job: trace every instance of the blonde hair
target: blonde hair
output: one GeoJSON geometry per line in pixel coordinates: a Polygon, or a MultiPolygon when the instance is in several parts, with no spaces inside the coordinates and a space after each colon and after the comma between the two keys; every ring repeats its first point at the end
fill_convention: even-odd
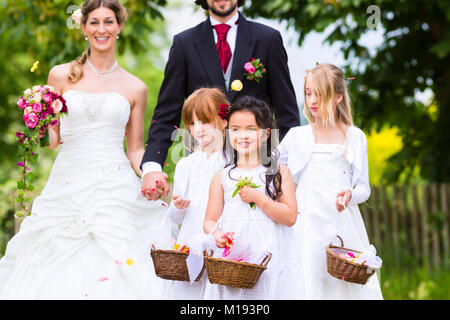
{"type": "MultiPolygon", "coordinates": [[[[128,18],[128,14],[126,8],[117,0],[86,0],[82,6],[81,10],[82,14],[81,24],[86,25],[88,19],[89,13],[100,7],[105,7],[111,9],[115,14],[117,21],[119,25],[125,22],[128,18]]],[[[71,62],[71,68],[68,77],[69,81],[74,83],[80,80],[83,76],[83,66],[86,62],[91,53],[91,50],[89,46],[82,54],[79,58],[71,62]]]]}
{"type": "Polygon", "coordinates": [[[222,120],[218,113],[220,104],[229,104],[226,96],[219,88],[200,88],[193,92],[185,101],[182,111],[182,119],[186,129],[188,137],[183,137],[183,143],[186,148],[190,151],[194,151],[194,139],[190,138],[189,130],[194,118],[194,114],[202,123],[213,124],[216,129],[220,129],[220,130],[224,136],[224,131],[222,128],[222,120]],[[185,139],[188,142],[184,142],[185,139]]]}
{"type": "Polygon", "coordinates": [[[305,104],[303,110],[303,114],[310,123],[315,122],[314,118],[306,104],[306,80],[309,80],[313,89],[320,98],[318,112],[323,121],[324,125],[329,126],[327,125],[336,126],[335,119],[349,126],[353,125],[353,121],[351,109],[351,104],[345,81],[345,75],[341,69],[331,64],[318,64],[314,69],[308,71],[304,86],[305,104]],[[335,104],[336,95],[342,95],[342,98],[340,102],[336,104],[335,115],[333,111],[335,104]]]}

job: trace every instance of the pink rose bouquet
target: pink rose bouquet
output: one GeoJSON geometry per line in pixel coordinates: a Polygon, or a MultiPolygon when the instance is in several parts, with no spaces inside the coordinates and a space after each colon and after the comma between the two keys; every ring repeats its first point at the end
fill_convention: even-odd
{"type": "Polygon", "coordinates": [[[29,216],[30,212],[24,203],[30,200],[25,193],[34,189],[32,184],[34,177],[27,164],[36,165],[38,155],[35,151],[38,143],[42,146],[49,146],[49,137],[47,128],[58,123],[58,118],[68,113],[66,102],[62,96],[55,92],[52,87],[46,85],[44,86],[33,86],[33,88],[25,90],[23,95],[17,102],[19,116],[23,119],[25,126],[24,130],[15,133],[19,143],[18,154],[19,160],[16,164],[22,168],[22,173],[19,177],[17,182],[18,194],[16,200],[18,203],[22,203],[23,211],[16,213],[16,216],[23,216],[26,212],[29,216]]]}

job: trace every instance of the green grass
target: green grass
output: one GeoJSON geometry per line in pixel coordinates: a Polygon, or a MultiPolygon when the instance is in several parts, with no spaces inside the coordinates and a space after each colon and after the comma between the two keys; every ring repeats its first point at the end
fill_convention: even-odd
{"type": "Polygon", "coordinates": [[[450,272],[443,268],[439,270],[426,272],[425,268],[417,268],[403,272],[394,271],[396,272],[381,272],[381,283],[383,296],[385,300],[450,300],[450,295],[449,291],[450,285],[450,272]]]}

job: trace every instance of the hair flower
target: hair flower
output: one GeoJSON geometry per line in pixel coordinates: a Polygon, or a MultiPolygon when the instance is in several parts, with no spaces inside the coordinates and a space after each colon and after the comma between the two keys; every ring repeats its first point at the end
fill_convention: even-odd
{"type": "Polygon", "coordinates": [[[223,103],[219,105],[218,114],[221,119],[226,120],[229,114],[230,108],[231,107],[227,104],[223,103]]]}
{"type": "Polygon", "coordinates": [[[78,24],[81,24],[82,17],[83,17],[81,9],[78,9],[74,11],[72,15],[73,20],[78,24]]]}

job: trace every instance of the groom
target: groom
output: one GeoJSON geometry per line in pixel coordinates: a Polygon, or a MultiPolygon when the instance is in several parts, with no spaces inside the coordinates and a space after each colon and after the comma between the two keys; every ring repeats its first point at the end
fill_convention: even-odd
{"type": "Polygon", "coordinates": [[[267,26],[246,20],[244,16],[238,12],[238,7],[243,5],[246,0],[195,0],[196,4],[209,11],[209,17],[202,23],[174,36],[163,80],[149,133],[146,150],[141,164],[143,172],[142,193],[148,200],[158,200],[162,194],[167,196],[169,191],[166,174],[161,171],[171,143],[172,133],[180,123],[182,107],[185,99],[195,90],[202,87],[217,87],[226,92],[231,104],[241,96],[248,95],[263,99],[272,104],[280,131],[280,141],[290,128],[300,125],[299,110],[287,63],[287,56],[280,33],[276,30],[267,26]],[[246,80],[244,74],[244,65],[253,59],[259,59],[267,71],[260,82],[246,80]],[[240,80],[243,84],[243,88],[240,92],[229,89],[233,80],[240,80]]]}

